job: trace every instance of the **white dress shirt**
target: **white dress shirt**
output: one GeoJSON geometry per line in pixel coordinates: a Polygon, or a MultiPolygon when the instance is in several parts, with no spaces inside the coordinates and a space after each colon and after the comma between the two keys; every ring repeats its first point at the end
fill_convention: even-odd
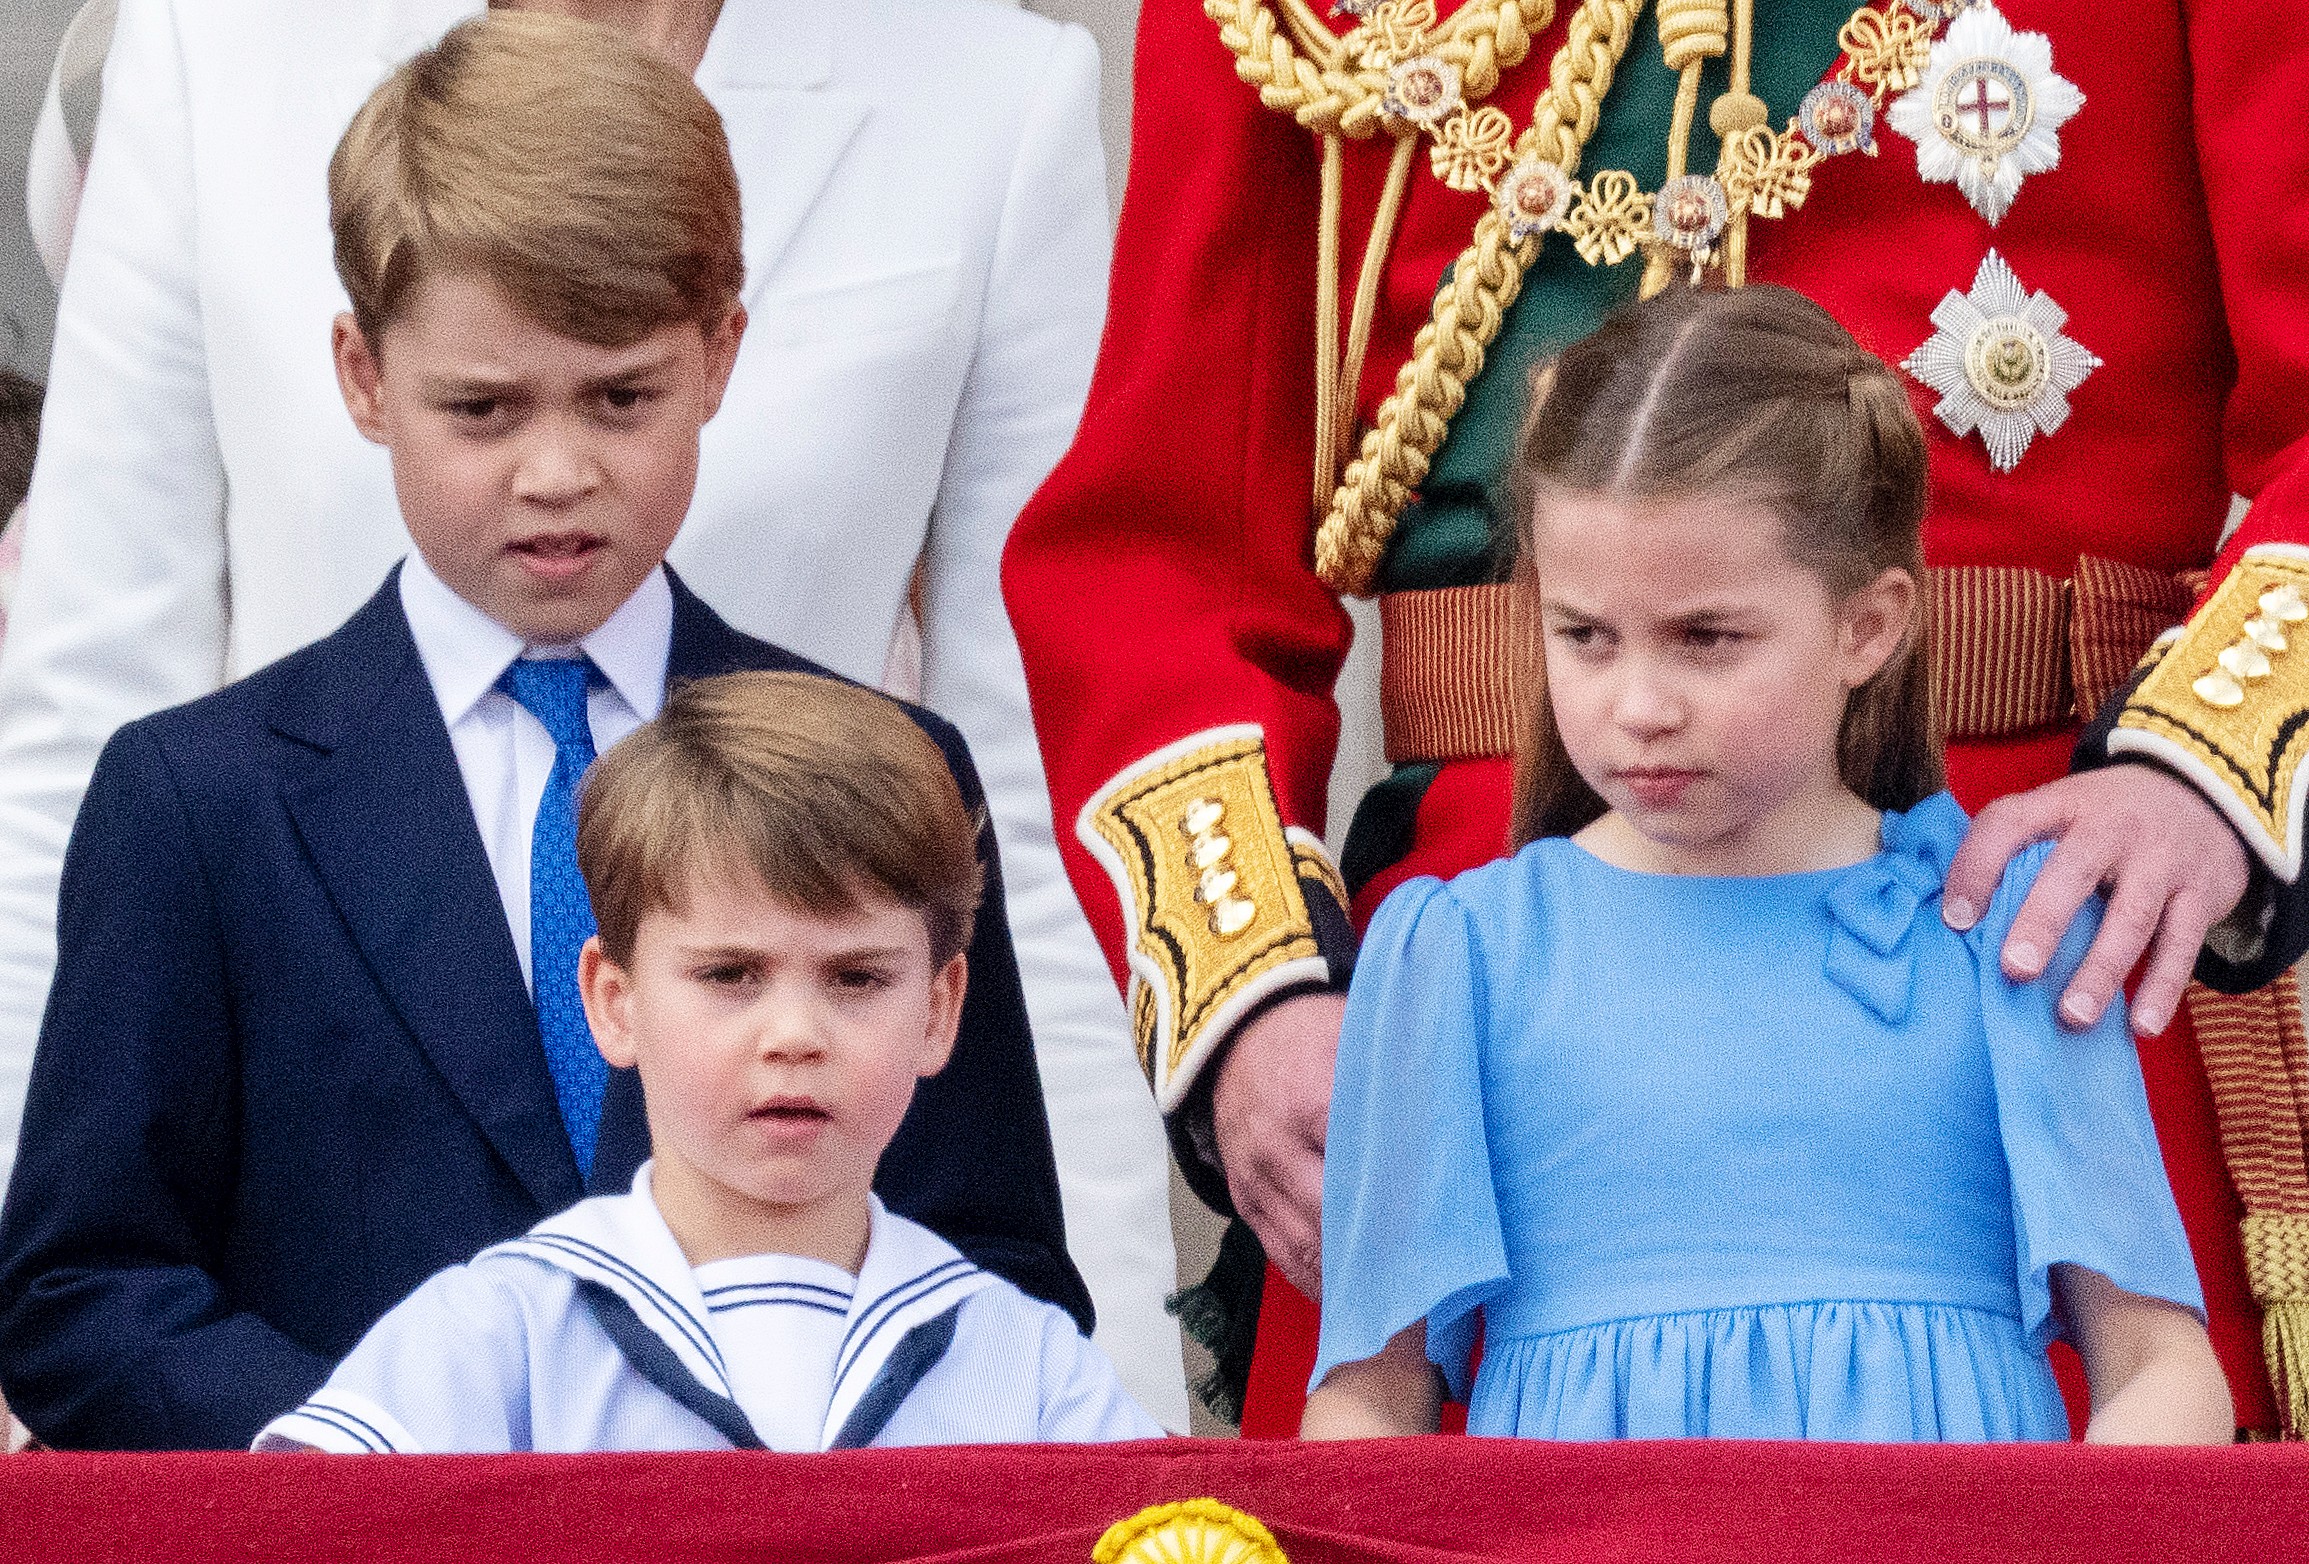
{"type": "Polygon", "coordinates": [[[416,647],[442,713],[527,983],[531,982],[530,860],[534,824],[556,756],[556,743],[540,721],[496,685],[515,659],[588,656],[604,678],[588,692],[588,721],[598,755],[656,715],[663,702],[673,617],[671,590],[662,567],[653,571],[602,626],[574,646],[532,647],[452,591],[414,551],[401,566],[400,598],[416,647]]]}

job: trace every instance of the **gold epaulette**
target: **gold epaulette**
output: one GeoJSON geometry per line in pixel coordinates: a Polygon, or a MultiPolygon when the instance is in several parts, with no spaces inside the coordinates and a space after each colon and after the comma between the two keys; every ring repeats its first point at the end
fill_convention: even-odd
{"type": "Polygon", "coordinates": [[[1096,793],[1077,816],[1077,835],[1115,880],[1129,937],[1130,1007],[1140,1057],[1163,1113],[1178,1108],[1199,1070],[1236,1024],[1264,999],[1288,987],[1327,981],[1328,971],[1301,886],[1302,877],[1325,884],[1343,909],[1347,900],[1336,872],[1311,833],[1284,826],[1269,775],[1261,729],[1245,725],[1206,730],[1144,757],[1096,793]]]}
{"type": "Polygon", "coordinates": [[[2150,670],[2127,702],[2108,741],[2109,751],[2152,758],[2191,779],[2222,810],[2274,876],[2286,883],[2297,881],[2302,868],[2304,795],[2309,779],[2302,762],[2309,749],[2309,549],[2276,543],[2249,549],[2183,629],[2152,648],[2150,670]]]}

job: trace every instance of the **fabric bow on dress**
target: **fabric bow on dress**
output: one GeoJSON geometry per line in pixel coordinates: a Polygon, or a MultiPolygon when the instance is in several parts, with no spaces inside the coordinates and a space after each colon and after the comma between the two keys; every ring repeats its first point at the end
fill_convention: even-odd
{"type": "Polygon", "coordinates": [[[1885,813],[1882,852],[1854,868],[1833,886],[1826,901],[1832,928],[1824,968],[1826,975],[1887,1025],[1903,1025],[1911,1007],[1916,959],[1910,934],[1919,916],[1936,909],[1949,865],[1968,828],[1967,818],[1951,796],[1940,792],[1904,814],[1885,813]]]}

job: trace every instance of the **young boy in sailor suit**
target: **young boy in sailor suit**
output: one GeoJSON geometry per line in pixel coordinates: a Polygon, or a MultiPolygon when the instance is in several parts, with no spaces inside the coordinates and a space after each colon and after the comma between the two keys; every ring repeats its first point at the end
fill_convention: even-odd
{"type": "Polygon", "coordinates": [[[935,745],[885,696],[806,674],[732,673],[677,689],[658,717],[602,759],[584,784],[576,848],[600,927],[580,958],[585,1010],[606,1059],[639,1070],[653,1153],[626,1194],[596,1197],[433,1278],[383,1318],[308,1403],[268,1425],[255,1447],[372,1453],[740,1448],[800,1451],[875,1445],[1133,1439],[1163,1432],[1122,1390],[1110,1363],[1059,1308],[1029,1298],[873,1197],[874,1170],[914,1091],[948,1059],[968,978],[965,948],[982,887],[972,820],[935,745]]]}
{"type": "MultiPolygon", "coordinates": [[[[331,221],[352,311],[336,323],[336,367],[355,425],[387,448],[415,552],[340,631],[211,696],[123,727],[104,752],[71,839],[60,900],[60,955],[0,1232],[0,1385],[33,1433],[56,1447],[237,1448],[310,1395],[378,1319],[432,1275],[593,1195],[626,1189],[650,1147],[639,1080],[604,1061],[586,1024],[577,966],[594,918],[576,862],[576,788],[589,764],[657,712],[669,686],[741,670],[823,670],[733,630],[661,565],[693,499],[702,427],[719,407],[743,327],[740,194],[718,116],[688,78],[609,30],[525,10],[465,22],[378,87],[331,162],[331,221]]],[[[978,837],[987,882],[951,1066],[921,1090],[875,1174],[881,1196],[982,1265],[1091,1323],[1088,1296],[1065,1251],[1055,1171],[990,832],[978,837]]],[[[968,808],[983,796],[961,736],[930,712],[890,707],[930,742],[968,808]]]]}

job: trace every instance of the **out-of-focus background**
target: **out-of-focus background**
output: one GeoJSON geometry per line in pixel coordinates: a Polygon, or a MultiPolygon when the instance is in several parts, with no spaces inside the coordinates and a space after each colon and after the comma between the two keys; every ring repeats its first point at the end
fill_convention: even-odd
{"type": "MultiPolygon", "coordinates": [[[[33,130],[64,30],[85,0],[5,0],[0,5],[0,366],[45,381],[55,298],[33,246],[26,220],[26,163],[33,130]]],[[[1105,89],[1102,119],[1111,172],[1110,191],[1119,206],[1128,146],[1131,46],[1138,0],[1033,0],[1030,8],[1057,19],[1081,23],[1096,37],[1104,63],[1105,89]]],[[[313,0],[333,5],[345,0],[313,0]]]]}
{"type": "Polygon", "coordinates": [[[60,39],[82,0],[8,0],[0,8],[0,366],[45,381],[55,296],[33,248],[27,223],[25,171],[31,136],[60,39]]]}

